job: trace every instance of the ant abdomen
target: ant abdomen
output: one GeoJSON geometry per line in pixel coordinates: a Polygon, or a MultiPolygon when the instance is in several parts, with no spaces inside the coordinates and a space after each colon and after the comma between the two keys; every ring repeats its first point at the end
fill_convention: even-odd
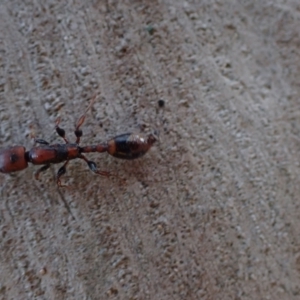
{"type": "Polygon", "coordinates": [[[149,150],[156,140],[155,136],[152,134],[147,135],[140,133],[128,133],[117,136],[113,138],[107,142],[108,146],[107,152],[111,155],[117,158],[126,159],[133,159],[138,158],[142,156],[149,150]]]}

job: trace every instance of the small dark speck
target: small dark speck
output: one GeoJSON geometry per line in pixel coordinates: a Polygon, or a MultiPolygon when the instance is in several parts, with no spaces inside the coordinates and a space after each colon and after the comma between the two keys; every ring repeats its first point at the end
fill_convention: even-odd
{"type": "Polygon", "coordinates": [[[159,203],[157,202],[152,202],[148,205],[152,208],[156,208],[159,207],[159,203]]]}
{"type": "Polygon", "coordinates": [[[147,188],[148,186],[148,184],[146,182],[142,181],[141,182],[141,183],[143,187],[143,188],[147,188]]]}
{"type": "Polygon", "coordinates": [[[161,108],[165,106],[165,101],[161,99],[159,100],[158,101],[158,106],[161,108]]]}
{"type": "Polygon", "coordinates": [[[155,29],[152,25],[148,25],[146,28],[147,32],[151,35],[153,35],[155,31],[155,29]]]}

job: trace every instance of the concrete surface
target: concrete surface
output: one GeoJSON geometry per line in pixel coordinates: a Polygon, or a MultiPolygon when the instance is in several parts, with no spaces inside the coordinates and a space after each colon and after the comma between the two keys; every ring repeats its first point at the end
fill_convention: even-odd
{"type": "Polygon", "coordinates": [[[36,182],[33,175],[37,168],[32,166],[23,171],[10,175],[0,174],[1,191],[0,212],[0,299],[296,299],[300,299],[300,200],[299,158],[300,142],[300,53],[300,4],[297,0],[249,1],[146,1],[60,1],[56,0],[38,1],[4,0],[0,2],[0,148],[20,144],[29,148],[33,146],[31,135],[53,142],[62,142],[53,129],[55,121],[59,115],[70,140],[74,138],[74,123],[86,108],[93,94],[98,93],[96,102],[88,114],[83,129],[82,145],[100,142],[115,135],[145,127],[160,130],[160,140],[145,157],[135,161],[123,161],[100,154],[89,155],[102,170],[114,172],[127,181],[93,175],[82,161],[73,161],[62,179],[70,188],[58,189],[55,183],[55,174],[60,166],[55,165],[36,182]],[[165,108],[158,108],[158,99],[165,100],[165,108]]]}

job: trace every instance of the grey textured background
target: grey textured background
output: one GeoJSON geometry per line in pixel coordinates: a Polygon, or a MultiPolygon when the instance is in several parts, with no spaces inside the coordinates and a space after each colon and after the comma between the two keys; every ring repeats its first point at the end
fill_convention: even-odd
{"type": "Polygon", "coordinates": [[[1,0],[0,5],[0,148],[17,144],[32,147],[31,134],[52,142],[61,141],[54,132],[54,122],[59,115],[71,141],[74,137],[74,123],[86,108],[93,94],[98,93],[97,101],[88,114],[83,129],[82,145],[100,142],[120,133],[139,130],[143,125],[160,130],[160,140],[144,158],[134,161],[121,161],[104,154],[89,155],[102,170],[118,173],[125,181],[100,177],[93,174],[82,161],[71,162],[63,181],[70,186],[66,189],[57,189],[54,176],[60,166],[55,165],[37,181],[33,177],[36,166],[12,175],[0,175],[1,190],[0,217],[0,299],[300,299],[299,174],[300,124],[299,89],[300,67],[300,4],[297,0],[247,1],[182,1],[176,0],[154,1],[39,1],[1,0]],[[160,110],[156,102],[165,99],[166,107],[160,110]],[[66,202],[70,207],[73,218],[66,208],[66,202]]]}

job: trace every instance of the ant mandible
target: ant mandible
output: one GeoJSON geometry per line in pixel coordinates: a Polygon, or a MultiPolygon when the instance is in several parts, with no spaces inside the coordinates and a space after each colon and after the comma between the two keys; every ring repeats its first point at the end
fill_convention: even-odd
{"type": "Polygon", "coordinates": [[[46,171],[50,166],[50,164],[55,164],[65,162],[63,166],[57,172],[56,180],[58,187],[63,187],[60,179],[62,175],[66,173],[66,168],[70,160],[78,158],[84,160],[90,169],[96,174],[104,176],[110,176],[109,172],[98,170],[95,162],[89,160],[82,154],[85,153],[97,152],[101,153],[106,152],[112,156],[123,159],[135,159],[144,155],[151,147],[157,139],[154,134],[132,133],[121,134],[103,143],[83,147],[79,146],[82,131],[80,128],[84,122],[87,113],[96,98],[96,94],[92,99],[90,104],[83,115],[80,117],[75,126],[75,130],[76,142],[71,144],[65,136],[65,130],[59,127],[60,118],[56,119],[55,127],[57,134],[64,139],[65,144],[50,144],[41,138],[34,141],[41,146],[33,147],[28,151],[22,146],[14,146],[0,151],[0,172],[5,173],[20,171],[28,167],[29,162],[35,165],[44,165],[34,173],[37,180],[40,173],[46,171]]]}

